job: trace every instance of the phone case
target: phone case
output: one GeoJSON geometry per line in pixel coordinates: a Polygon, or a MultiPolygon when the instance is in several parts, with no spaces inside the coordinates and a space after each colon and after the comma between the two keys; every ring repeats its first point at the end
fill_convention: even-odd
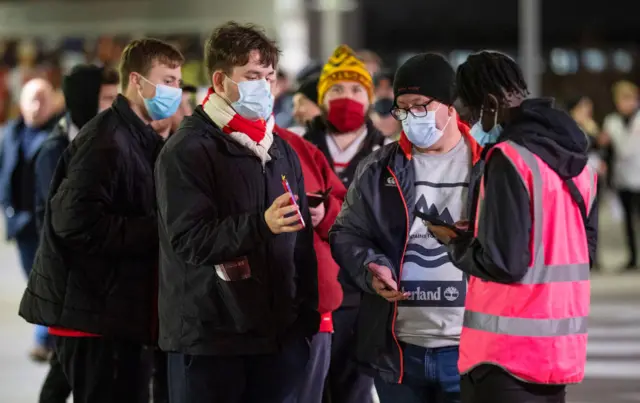
{"type": "Polygon", "coordinates": [[[292,191],[287,179],[285,175],[281,175],[282,181],[282,183],[285,191],[289,193],[291,203],[296,206],[296,210],[295,214],[298,216],[299,222],[304,228],[306,225],[305,223],[298,204],[296,201],[295,195],[292,191]]]}

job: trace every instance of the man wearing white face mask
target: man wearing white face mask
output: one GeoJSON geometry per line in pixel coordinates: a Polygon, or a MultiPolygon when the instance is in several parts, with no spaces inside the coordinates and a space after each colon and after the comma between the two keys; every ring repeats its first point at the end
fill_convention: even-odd
{"type": "Polygon", "coordinates": [[[361,163],[340,214],[331,231],[330,240],[334,258],[345,269],[364,292],[360,310],[360,322],[367,326],[359,330],[357,361],[367,364],[377,372],[376,386],[381,403],[414,403],[422,402],[455,403],[460,401],[459,376],[456,369],[466,290],[466,279],[450,262],[446,250],[427,230],[423,219],[451,224],[467,218],[468,188],[472,165],[479,158],[480,148],[470,135],[468,126],[461,122],[453,105],[454,70],[443,57],[433,54],[420,54],[410,59],[397,71],[394,82],[394,117],[402,122],[403,132],[398,143],[390,144],[361,163]]]}
{"type": "Polygon", "coordinates": [[[206,99],[167,141],[159,156],[156,168],[156,181],[160,228],[160,285],[159,289],[160,347],[169,353],[168,367],[171,403],[280,403],[296,389],[304,376],[309,354],[309,341],[319,328],[317,263],[314,251],[312,219],[309,212],[300,162],[294,150],[271,130],[274,126],[272,86],[275,82],[279,51],[275,43],[256,27],[229,22],[215,29],[205,46],[206,63],[212,86],[206,99]]]}

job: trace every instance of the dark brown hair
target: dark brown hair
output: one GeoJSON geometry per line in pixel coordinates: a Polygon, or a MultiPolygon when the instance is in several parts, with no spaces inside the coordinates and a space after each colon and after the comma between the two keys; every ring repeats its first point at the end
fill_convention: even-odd
{"type": "Polygon", "coordinates": [[[277,67],[280,51],[275,42],[267,37],[262,28],[252,24],[242,25],[232,21],[224,24],[216,28],[206,42],[204,51],[205,55],[205,63],[210,78],[216,70],[223,70],[226,74],[230,74],[234,66],[242,66],[248,63],[251,50],[256,50],[259,52],[262,65],[277,67]]]}
{"type": "Polygon", "coordinates": [[[105,67],[102,72],[101,84],[104,85],[117,85],[120,83],[120,79],[118,71],[114,69],[109,67],[105,67]]]}
{"type": "Polygon", "coordinates": [[[181,66],[185,60],[180,51],[173,46],[165,42],[151,38],[132,40],[126,47],[122,54],[119,68],[120,76],[122,80],[122,88],[124,92],[127,89],[129,76],[131,72],[136,72],[142,75],[147,75],[156,62],[167,66],[171,68],[175,68],[181,66]]]}

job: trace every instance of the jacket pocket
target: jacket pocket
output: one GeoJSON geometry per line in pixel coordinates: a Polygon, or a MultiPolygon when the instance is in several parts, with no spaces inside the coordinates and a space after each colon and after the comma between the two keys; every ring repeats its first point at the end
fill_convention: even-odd
{"type": "Polygon", "coordinates": [[[270,303],[265,285],[257,278],[250,275],[250,267],[244,258],[246,267],[231,265],[231,271],[228,264],[214,266],[215,276],[215,286],[219,295],[219,301],[224,305],[221,314],[227,318],[222,318],[234,332],[241,333],[263,329],[268,325],[270,314],[270,303]],[[237,280],[230,280],[232,278],[237,280]]]}

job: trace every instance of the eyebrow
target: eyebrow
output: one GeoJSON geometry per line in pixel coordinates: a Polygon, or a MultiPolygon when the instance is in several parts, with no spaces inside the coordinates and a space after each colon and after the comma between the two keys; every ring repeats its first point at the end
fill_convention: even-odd
{"type": "Polygon", "coordinates": [[[254,70],[250,70],[245,73],[245,74],[258,75],[262,74],[261,73],[260,71],[254,70]]]}

